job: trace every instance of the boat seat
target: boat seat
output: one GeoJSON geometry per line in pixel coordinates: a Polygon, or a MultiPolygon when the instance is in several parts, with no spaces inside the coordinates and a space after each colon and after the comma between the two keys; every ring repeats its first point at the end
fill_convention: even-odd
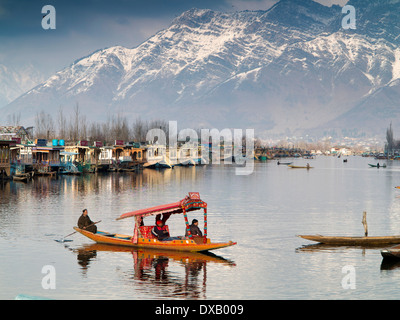
{"type": "Polygon", "coordinates": [[[192,239],[196,244],[202,244],[207,242],[207,240],[203,237],[205,236],[193,236],[192,239]]]}
{"type": "MultiPolygon", "coordinates": [[[[143,238],[148,239],[156,239],[156,238],[151,232],[155,225],[151,225],[153,226],[141,226],[140,225],[139,230],[143,238]]],[[[169,228],[167,224],[165,227],[169,233],[169,228]]]]}

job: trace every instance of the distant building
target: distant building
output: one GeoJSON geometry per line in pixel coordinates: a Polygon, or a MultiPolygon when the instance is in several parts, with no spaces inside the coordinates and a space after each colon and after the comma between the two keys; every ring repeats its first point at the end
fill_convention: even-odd
{"type": "Polygon", "coordinates": [[[0,126],[0,140],[12,140],[18,143],[26,143],[33,140],[33,127],[24,128],[23,126],[0,126]]]}

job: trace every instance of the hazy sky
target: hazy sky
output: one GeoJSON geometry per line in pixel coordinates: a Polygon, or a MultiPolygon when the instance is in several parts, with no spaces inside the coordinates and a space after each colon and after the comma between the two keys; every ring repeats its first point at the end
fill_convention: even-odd
{"type": "MultiPolygon", "coordinates": [[[[148,0],[144,1],[128,0],[79,0],[0,0],[0,64],[11,66],[19,66],[27,64],[31,64],[49,75],[69,65],[75,60],[87,55],[98,49],[116,45],[120,45],[131,48],[136,46],[158,31],[169,26],[174,17],[191,8],[206,8],[222,11],[230,11],[267,9],[274,4],[277,0],[148,0]],[[56,10],[56,30],[44,30],[41,25],[42,19],[41,8],[46,5],[52,5],[56,10]]],[[[317,0],[325,5],[338,4],[343,5],[348,0],[317,0]]]]}

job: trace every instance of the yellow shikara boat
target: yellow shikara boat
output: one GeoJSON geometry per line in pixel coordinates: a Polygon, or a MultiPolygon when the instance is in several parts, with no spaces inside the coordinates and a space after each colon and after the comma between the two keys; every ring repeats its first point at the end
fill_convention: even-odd
{"type": "Polygon", "coordinates": [[[133,236],[127,235],[111,233],[100,231],[94,233],[75,227],[74,230],[96,242],[102,244],[125,246],[140,248],[196,252],[213,250],[231,246],[237,244],[236,242],[212,242],[207,236],[207,203],[201,200],[198,192],[190,192],[189,195],[182,200],[177,202],[126,213],[120,216],[117,220],[134,217],[136,221],[133,236]],[[183,213],[188,237],[175,237],[170,240],[162,241],[158,240],[151,232],[155,225],[143,226],[143,218],[149,216],[156,215],[163,216],[162,221],[165,223],[171,214],[183,213]],[[200,237],[191,235],[187,216],[187,212],[200,209],[204,209],[204,236],[200,237]]]}

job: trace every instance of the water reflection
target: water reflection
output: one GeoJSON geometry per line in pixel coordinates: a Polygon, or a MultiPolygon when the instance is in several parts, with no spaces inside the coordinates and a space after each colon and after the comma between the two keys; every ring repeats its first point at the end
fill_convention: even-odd
{"type": "Polygon", "coordinates": [[[398,269],[400,268],[400,258],[399,260],[391,259],[382,259],[381,265],[380,268],[381,271],[386,271],[398,269]]]}
{"type": "Polygon", "coordinates": [[[366,250],[371,249],[371,250],[375,250],[384,248],[386,247],[381,245],[369,246],[358,246],[350,245],[352,246],[337,245],[333,245],[317,243],[317,244],[304,245],[298,248],[296,248],[296,252],[307,252],[311,253],[320,252],[328,252],[343,251],[357,249],[362,251],[362,255],[365,255],[366,250]]]}
{"type": "Polygon", "coordinates": [[[83,276],[86,276],[89,270],[90,264],[95,262],[99,251],[103,252],[126,253],[131,255],[133,260],[133,268],[123,273],[123,277],[126,282],[139,286],[142,290],[147,292],[157,289],[161,291],[161,296],[168,297],[183,297],[191,299],[206,299],[207,275],[207,266],[214,264],[218,264],[231,267],[237,266],[234,262],[209,252],[205,253],[164,251],[160,250],[134,249],[126,247],[97,244],[93,244],[74,249],[72,250],[77,256],[77,261],[81,268],[83,276]],[[181,269],[177,272],[173,272],[176,268],[181,269]]]}
{"type": "Polygon", "coordinates": [[[115,194],[123,193],[127,191],[136,190],[142,191],[148,189],[154,191],[160,186],[167,184],[179,185],[184,181],[197,181],[201,180],[205,167],[180,167],[173,170],[153,170],[147,169],[136,172],[121,173],[117,172],[88,174],[81,176],[76,176],[62,175],[54,177],[40,176],[36,176],[27,183],[22,183],[15,181],[0,181],[0,191],[1,195],[0,200],[2,204],[11,201],[16,201],[15,197],[22,197],[31,196],[42,200],[54,195],[77,194],[81,195],[96,194],[107,192],[111,192],[115,194]]]}

